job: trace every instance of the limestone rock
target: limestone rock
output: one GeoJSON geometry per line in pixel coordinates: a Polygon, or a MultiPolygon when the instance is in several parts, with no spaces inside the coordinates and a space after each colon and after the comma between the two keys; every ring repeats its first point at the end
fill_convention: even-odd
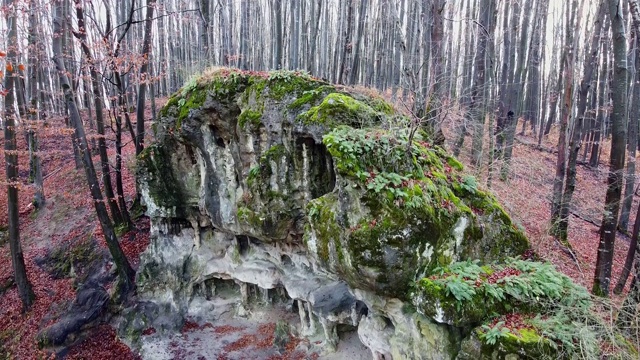
{"type": "Polygon", "coordinates": [[[376,356],[397,359],[445,359],[454,357],[460,348],[461,331],[419,313],[411,303],[415,283],[434,270],[460,260],[498,261],[523,253],[530,245],[493,197],[479,189],[474,179],[463,174],[461,164],[439,147],[431,144],[427,133],[410,127],[410,122],[377,96],[365,95],[293,72],[249,73],[228,69],[206,71],[200,78],[191,81],[172,97],[153,126],[157,139],[139,156],[137,166],[138,183],[152,223],[151,245],[142,255],[137,279],[140,297],[158,303],[181,316],[194,312],[193,299],[201,290],[208,298],[217,296],[211,281],[226,281],[239,285],[239,295],[245,303],[252,295],[251,287],[258,287],[264,299],[282,291],[297,304],[304,333],[323,329],[327,345],[335,345],[337,324],[358,325],[360,337],[376,356]]]}

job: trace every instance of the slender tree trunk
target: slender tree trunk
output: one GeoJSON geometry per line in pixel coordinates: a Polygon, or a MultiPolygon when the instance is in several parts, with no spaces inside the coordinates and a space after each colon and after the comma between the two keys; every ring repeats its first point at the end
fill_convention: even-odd
{"type": "Polygon", "coordinates": [[[146,0],[146,10],[144,36],[141,54],[143,63],[140,69],[140,83],[138,89],[136,120],[136,137],[135,139],[136,155],[138,155],[142,152],[144,145],[145,129],[144,125],[145,119],[144,119],[147,84],[149,81],[149,76],[148,72],[150,56],[151,34],[152,29],[153,13],[155,2],[154,0],[146,0]]]}
{"type": "Polygon", "coordinates": [[[276,70],[281,70],[283,67],[282,58],[283,60],[283,45],[284,47],[282,29],[283,24],[282,7],[282,0],[273,0],[274,2],[275,28],[276,28],[275,47],[275,59],[274,61],[276,70]]]}
{"type": "Polygon", "coordinates": [[[300,7],[301,5],[299,0],[291,0],[290,5],[290,35],[289,67],[291,70],[295,70],[299,68],[299,62],[300,28],[300,7]]]}
{"type": "MultiPolygon", "coordinates": [[[[150,92],[151,109],[152,113],[152,120],[158,119],[157,118],[156,96],[156,92],[157,86],[155,80],[151,80],[148,85],[150,92]]],[[[153,79],[155,74],[154,70],[153,63],[151,60],[149,63],[149,75],[151,79],[153,79]]]]}
{"type": "Polygon", "coordinates": [[[62,25],[64,21],[61,15],[61,5],[64,0],[54,0],[53,5],[53,22],[54,34],[57,34],[53,38],[53,61],[56,67],[62,88],[66,104],[70,114],[71,124],[74,128],[75,133],[78,140],[77,145],[80,149],[88,185],[94,204],[99,221],[108,247],[118,271],[123,293],[126,293],[134,288],[134,280],[135,272],[131,267],[119,244],[105,206],[89,150],[83,124],[77,107],[71,85],[67,76],[67,71],[62,60],[63,57],[61,45],[62,25]]]}
{"type": "Polygon", "coordinates": [[[515,46],[512,46],[512,41],[515,40],[516,31],[509,31],[509,11],[511,8],[511,25],[515,28],[517,25],[517,15],[520,3],[516,2],[514,4],[504,4],[503,27],[503,59],[501,67],[500,86],[499,115],[496,123],[495,138],[495,159],[502,158],[504,149],[504,145],[510,110],[509,97],[512,87],[510,82],[513,72],[513,68],[515,60],[515,46]]]}
{"type": "Polygon", "coordinates": [[[604,0],[600,2],[594,25],[590,48],[590,53],[585,61],[584,72],[578,93],[577,118],[569,143],[568,149],[569,153],[568,158],[564,192],[563,191],[560,207],[560,217],[557,229],[555,233],[560,242],[566,246],[569,246],[568,239],[568,224],[573,194],[575,190],[576,176],[576,168],[579,151],[582,144],[582,133],[584,126],[587,103],[587,96],[591,87],[593,74],[598,57],[599,43],[603,23],[606,11],[606,5],[604,0]]]}
{"type": "MultiPolygon", "coordinates": [[[[569,117],[572,109],[574,61],[574,52],[576,47],[573,26],[575,23],[576,15],[576,11],[569,11],[572,13],[571,20],[567,22],[566,37],[565,45],[566,47],[563,58],[564,70],[563,78],[565,83],[563,95],[563,107],[558,138],[558,143],[557,147],[558,151],[553,188],[551,215],[551,219],[552,231],[557,231],[562,202],[562,191],[564,187],[564,181],[566,173],[566,158],[567,154],[566,141],[569,117]]],[[[573,9],[576,9],[577,1],[573,1],[573,9]]]]}
{"type": "MultiPolygon", "coordinates": [[[[19,296],[25,312],[29,310],[35,301],[35,295],[27,275],[23,254],[20,242],[18,201],[18,188],[19,184],[18,171],[18,160],[16,142],[16,116],[14,108],[15,99],[14,94],[15,86],[18,79],[18,67],[14,66],[11,72],[8,67],[4,82],[4,90],[6,91],[4,113],[5,158],[7,185],[8,227],[9,243],[15,282],[17,286],[19,296]]],[[[6,19],[8,30],[7,36],[10,45],[7,50],[7,64],[18,64],[17,49],[17,12],[16,5],[10,0],[6,0],[4,5],[6,6],[6,19]]]]}
{"type": "Polygon", "coordinates": [[[361,0],[360,4],[358,26],[358,31],[356,37],[356,42],[355,46],[352,50],[353,54],[353,61],[351,66],[349,84],[353,85],[357,83],[360,61],[361,45],[362,43],[363,33],[365,26],[365,21],[367,10],[368,0],[361,0]]]}
{"type": "MultiPolygon", "coordinates": [[[[589,161],[589,166],[592,168],[597,168],[599,160],[600,148],[600,140],[603,126],[606,117],[605,100],[608,104],[608,91],[609,63],[607,53],[609,47],[607,41],[601,41],[602,55],[598,89],[598,104],[596,116],[596,122],[594,130],[591,153],[589,161]]],[[[610,21],[607,17],[606,21],[610,21]]]]}
{"type": "Polygon", "coordinates": [[[353,0],[351,0],[347,6],[347,21],[344,29],[342,47],[341,49],[342,53],[339,71],[338,76],[337,83],[342,84],[349,78],[350,62],[353,43],[352,45],[353,14],[355,5],[353,0]]]}
{"type": "MultiPolygon", "coordinates": [[[[462,68],[462,72],[461,101],[462,106],[467,107],[467,114],[458,126],[457,138],[454,144],[453,151],[454,155],[458,156],[464,143],[465,137],[468,133],[468,128],[473,126],[473,119],[471,119],[471,111],[472,97],[471,95],[473,91],[472,84],[472,71],[473,67],[467,65],[462,68]]],[[[478,49],[476,47],[475,31],[470,31],[467,24],[467,32],[466,30],[464,59],[465,63],[472,62],[475,57],[474,52],[477,53],[478,49]]],[[[466,9],[466,18],[471,18],[475,16],[479,0],[472,0],[466,9]]]]}
{"type": "Polygon", "coordinates": [[[41,159],[38,153],[39,149],[39,143],[38,130],[41,124],[39,120],[39,108],[44,104],[39,104],[38,79],[38,69],[41,65],[39,59],[40,55],[38,52],[42,50],[37,44],[38,16],[35,8],[29,9],[29,50],[28,69],[29,83],[29,118],[35,130],[30,129],[28,139],[30,166],[30,177],[34,180],[35,188],[33,204],[36,209],[40,209],[45,203],[45,199],[44,184],[41,159]]]}
{"type": "Polygon", "coordinates": [[[614,294],[618,295],[622,293],[629,275],[635,258],[637,254],[639,233],[640,233],[640,203],[637,211],[633,229],[630,243],[627,255],[619,280],[614,289],[614,294]]]}
{"type": "MultiPolygon", "coordinates": [[[[507,129],[505,139],[502,168],[501,166],[500,177],[502,181],[506,181],[508,177],[513,149],[517,124],[519,118],[523,113],[523,98],[525,86],[526,62],[526,47],[528,36],[529,19],[533,1],[525,1],[522,10],[522,23],[518,31],[520,38],[518,49],[517,66],[514,65],[515,72],[514,79],[509,96],[509,101],[510,111],[514,112],[514,116],[510,122],[506,125],[507,129]]],[[[512,45],[515,45],[515,40],[512,45]]]]}
{"type": "Polygon", "coordinates": [[[111,180],[111,168],[108,156],[105,135],[105,121],[103,99],[102,86],[93,56],[90,48],[87,42],[86,35],[84,15],[84,10],[80,0],[74,0],[78,22],[79,31],[75,32],[76,37],[80,40],[81,48],[86,60],[90,72],[94,101],[96,120],[96,124],[98,135],[98,150],[100,157],[102,178],[105,194],[114,224],[120,224],[124,222],[123,217],[115,197],[111,180]]]}
{"type": "Polygon", "coordinates": [[[608,185],[605,200],[605,209],[601,227],[593,289],[594,294],[608,297],[611,278],[611,272],[616,231],[623,182],[626,136],[627,94],[627,47],[626,34],[623,15],[620,0],[608,0],[610,18],[613,37],[614,71],[612,82],[612,103],[613,109],[611,115],[612,131],[611,129],[612,138],[609,175],[607,181],[608,185]]]}
{"type": "Polygon", "coordinates": [[[240,4],[240,8],[242,20],[240,24],[240,50],[239,67],[243,70],[249,70],[249,44],[250,40],[249,27],[250,26],[249,9],[250,3],[247,1],[242,1],[240,4]]]}
{"type": "Polygon", "coordinates": [[[634,81],[632,88],[632,92],[631,109],[628,124],[627,157],[627,170],[625,180],[625,187],[619,223],[619,228],[625,231],[627,230],[633,199],[635,185],[636,159],[635,159],[638,146],[638,118],[640,115],[640,43],[638,30],[636,28],[634,39],[635,44],[634,49],[634,64],[631,65],[634,81]]]}
{"type": "Polygon", "coordinates": [[[541,71],[541,61],[544,57],[544,47],[541,45],[543,34],[546,34],[547,15],[549,11],[549,0],[540,0],[538,4],[538,9],[536,12],[535,26],[532,36],[531,63],[530,70],[529,90],[527,113],[533,130],[535,135],[537,125],[540,121],[540,93],[542,80],[541,71]]]}
{"type": "Polygon", "coordinates": [[[316,53],[317,45],[317,40],[322,9],[324,1],[320,0],[315,1],[311,0],[312,8],[311,12],[315,17],[311,18],[313,25],[310,38],[309,39],[310,44],[309,59],[307,67],[307,71],[314,74],[319,74],[319,71],[316,70],[316,58],[320,55],[316,53]]]}
{"type": "Polygon", "coordinates": [[[489,29],[495,6],[494,0],[482,0],[479,15],[479,30],[481,34],[479,35],[475,62],[475,77],[471,97],[470,111],[473,117],[473,121],[472,160],[473,164],[476,168],[480,167],[482,161],[484,126],[486,115],[485,101],[484,97],[486,84],[487,52],[488,41],[492,41],[489,29]]]}
{"type": "Polygon", "coordinates": [[[210,11],[209,0],[199,0],[200,11],[202,18],[202,26],[200,34],[201,41],[203,54],[205,59],[210,58],[211,46],[209,40],[209,29],[211,22],[211,15],[210,11]]]}
{"type": "Polygon", "coordinates": [[[431,4],[431,17],[433,21],[430,53],[432,58],[431,66],[433,70],[433,77],[431,81],[431,93],[425,111],[428,111],[424,125],[425,129],[432,137],[434,144],[443,145],[445,139],[441,127],[440,111],[443,104],[441,101],[444,96],[445,82],[443,51],[444,20],[445,0],[434,0],[431,4]]]}

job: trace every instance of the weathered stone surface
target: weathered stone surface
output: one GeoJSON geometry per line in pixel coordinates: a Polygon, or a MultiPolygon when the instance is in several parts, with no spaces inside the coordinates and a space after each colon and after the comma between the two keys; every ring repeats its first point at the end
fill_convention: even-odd
{"type": "Polygon", "coordinates": [[[109,301],[109,296],[104,288],[94,283],[89,283],[78,289],[75,300],[67,312],[52,325],[41,331],[38,335],[38,340],[41,345],[46,346],[56,346],[64,344],[72,334],[77,334],[87,325],[91,323],[98,318],[104,311],[109,301]]]}
{"type": "Polygon", "coordinates": [[[182,317],[194,312],[193,296],[212,279],[232,280],[239,283],[243,300],[248,300],[248,284],[269,293],[283,288],[299,309],[304,332],[324,330],[327,347],[335,346],[337,324],[358,325],[360,337],[376,356],[398,359],[446,359],[456,356],[460,347],[460,330],[419,314],[411,303],[415,283],[435,269],[460,260],[473,259],[489,262],[520,254],[530,246],[492,196],[478,189],[474,179],[463,174],[459,163],[440,148],[429,144],[427,134],[407,127],[407,121],[379,98],[361,95],[303,75],[286,72],[263,74],[224,69],[210,72],[190,82],[171,99],[154,125],[157,140],[139,156],[137,174],[142,197],[152,220],[152,242],[142,257],[138,278],[140,297],[161,304],[182,317]]]}

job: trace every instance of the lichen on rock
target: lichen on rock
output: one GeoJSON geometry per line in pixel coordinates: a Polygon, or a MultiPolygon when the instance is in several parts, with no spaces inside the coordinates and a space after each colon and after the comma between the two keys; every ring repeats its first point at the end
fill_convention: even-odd
{"type": "MultiPolygon", "coordinates": [[[[152,222],[152,244],[142,257],[138,279],[141,298],[159,303],[184,316],[195,310],[191,304],[199,289],[213,279],[234,280],[247,295],[246,286],[256,286],[266,292],[282,289],[297,304],[305,331],[324,330],[327,347],[337,342],[336,325],[362,326],[360,337],[374,354],[411,359],[449,359],[459,354],[463,338],[469,337],[471,328],[481,325],[485,318],[464,307],[458,309],[442,290],[447,288],[430,277],[464,260],[493,265],[524,253],[530,245],[493,196],[481,190],[473,177],[465,174],[462,165],[382,99],[328,83],[300,72],[247,72],[231,69],[214,69],[192,79],[171,98],[154,124],[156,139],[138,158],[137,175],[142,197],[152,222]]],[[[490,311],[508,311],[496,305],[490,311]]]]}

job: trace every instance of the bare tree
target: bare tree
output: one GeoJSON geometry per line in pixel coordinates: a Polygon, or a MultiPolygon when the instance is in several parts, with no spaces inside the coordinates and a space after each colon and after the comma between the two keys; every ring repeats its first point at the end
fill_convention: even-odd
{"type": "Polygon", "coordinates": [[[108,215],[98,181],[88,145],[82,121],[63,60],[62,43],[62,36],[64,29],[62,25],[65,21],[62,15],[62,7],[65,0],[54,0],[53,5],[53,49],[54,54],[53,61],[56,67],[70,119],[77,141],[74,145],[78,146],[82,159],[86,178],[100,225],[105,236],[105,240],[118,271],[122,295],[133,289],[135,285],[134,280],[135,273],[120,246],[111,221],[108,215]]]}
{"type": "Polygon", "coordinates": [[[614,72],[612,83],[612,100],[613,110],[611,114],[612,133],[611,151],[603,220],[601,226],[593,289],[594,294],[608,297],[611,278],[611,272],[618,215],[622,190],[625,155],[626,135],[627,97],[627,45],[625,25],[623,15],[622,2],[615,0],[608,0],[608,5],[613,38],[614,72]]]}
{"type": "Polygon", "coordinates": [[[571,205],[575,189],[576,177],[576,168],[578,155],[582,142],[582,134],[584,127],[587,104],[587,96],[591,88],[593,74],[598,57],[599,46],[599,42],[602,31],[606,9],[605,1],[601,1],[597,13],[591,39],[590,50],[585,61],[584,72],[578,92],[577,117],[568,147],[569,153],[566,168],[567,168],[564,191],[561,196],[560,213],[559,221],[557,225],[555,233],[559,240],[566,246],[568,245],[568,225],[571,205]]]}
{"type": "Polygon", "coordinates": [[[136,149],[136,155],[138,155],[142,152],[144,145],[145,130],[144,125],[145,120],[144,117],[145,110],[146,92],[149,74],[148,73],[151,42],[151,36],[153,15],[155,4],[155,0],[146,0],[146,10],[144,36],[141,54],[143,63],[140,69],[140,83],[138,89],[136,120],[136,139],[135,143],[136,149]]]}
{"type": "Polygon", "coordinates": [[[4,80],[5,99],[4,116],[5,122],[4,126],[5,156],[7,184],[8,230],[8,237],[14,274],[14,278],[23,307],[23,311],[28,311],[36,299],[27,275],[20,239],[18,202],[18,160],[16,142],[16,136],[15,87],[18,77],[18,67],[11,64],[17,64],[17,13],[16,4],[11,0],[6,0],[4,5],[7,7],[6,20],[8,27],[8,40],[13,45],[8,48],[7,55],[7,73],[4,80]]]}

